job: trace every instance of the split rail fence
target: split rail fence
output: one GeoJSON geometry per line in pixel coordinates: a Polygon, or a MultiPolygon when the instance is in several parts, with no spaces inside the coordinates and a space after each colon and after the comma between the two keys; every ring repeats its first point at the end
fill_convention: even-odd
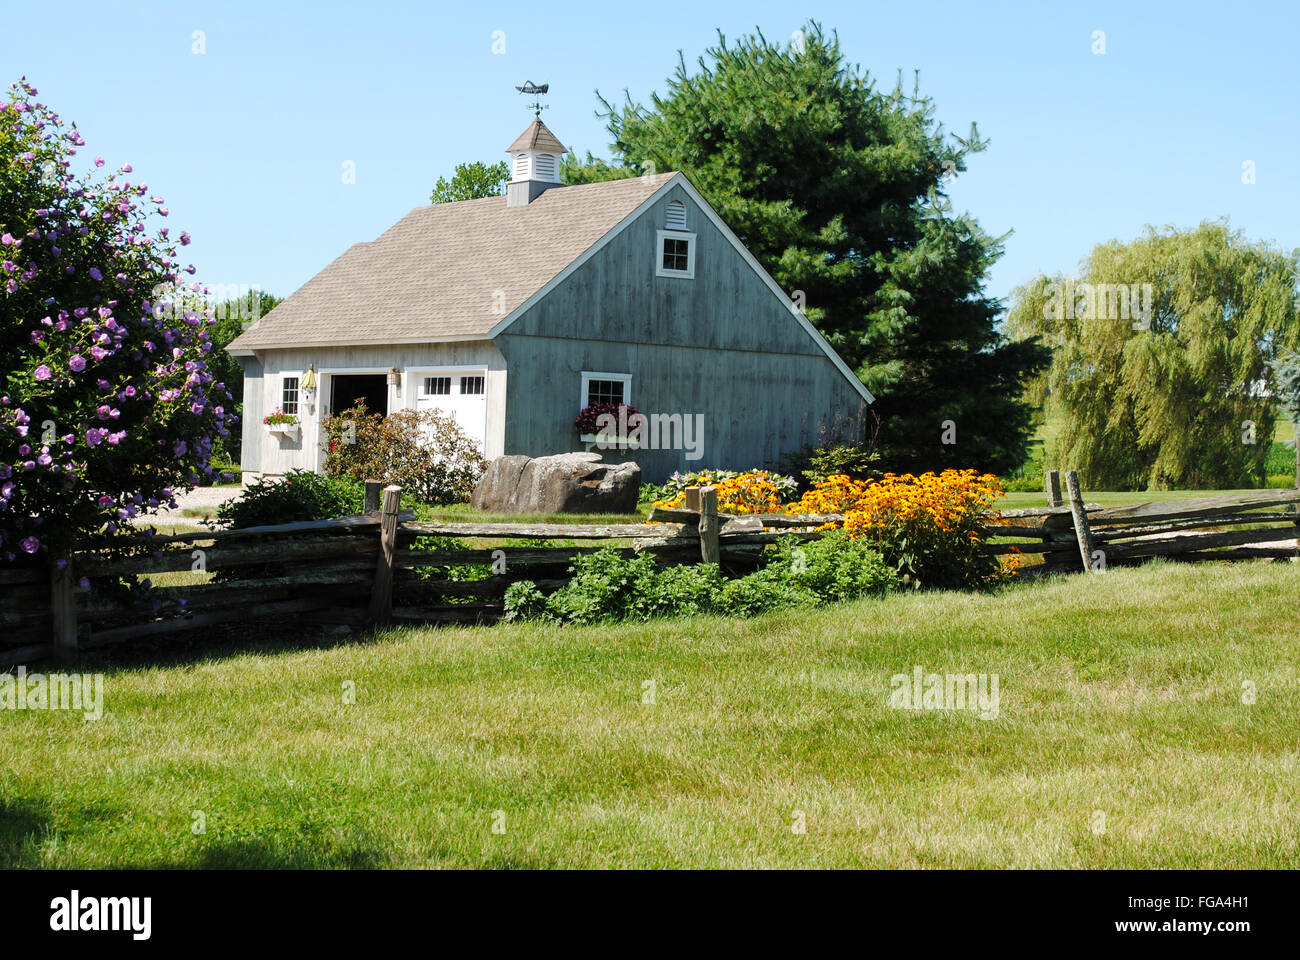
{"type": "MultiPolygon", "coordinates": [[[[275,619],[287,624],[320,623],[360,627],[407,623],[492,623],[504,615],[503,596],[511,583],[530,578],[546,593],[564,585],[574,558],[612,545],[627,555],[648,552],[665,564],[716,562],[735,573],[759,564],[764,547],[783,537],[815,539],[822,524],[843,519],[840,515],[719,514],[714,487],[689,488],[682,509],[654,508],[645,524],[529,524],[422,522],[399,510],[401,488],[370,482],[363,514],[339,519],[137,538],[141,556],[108,557],[86,549],[61,568],[0,568],[0,668],[52,657],[68,662],[84,649],[238,621],[275,619]],[[178,573],[217,574],[213,579],[132,592],[78,587],[79,580],[178,573]],[[479,579],[451,579],[435,569],[503,561],[505,570],[479,579]],[[418,541],[428,536],[497,542],[467,549],[425,549],[418,541]]],[[[1233,496],[1147,503],[1109,509],[1083,502],[1074,472],[1067,474],[1067,499],[1054,472],[1048,474],[1048,507],[1001,511],[1001,522],[985,528],[988,552],[1041,554],[1043,563],[1025,568],[1026,573],[1093,570],[1161,555],[1187,560],[1295,557],[1300,490],[1263,490],[1233,496]]]]}

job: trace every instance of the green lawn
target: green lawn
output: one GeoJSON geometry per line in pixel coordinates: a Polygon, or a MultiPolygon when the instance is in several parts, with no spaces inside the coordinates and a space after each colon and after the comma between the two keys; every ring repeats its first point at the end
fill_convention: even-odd
{"type": "MultiPolygon", "coordinates": [[[[1091,491],[1084,489],[1083,494],[1084,503],[1094,503],[1104,507],[1110,507],[1157,501],[1173,501],[1259,492],[1251,489],[1229,490],[1132,491],[1091,491]]],[[[1041,492],[1009,492],[996,505],[1002,509],[1015,509],[1031,507],[1045,507],[1047,503],[1046,494],[1041,492]]]]}
{"type": "Polygon", "coordinates": [[[295,629],[266,631],[196,664],[105,667],[106,716],[96,723],[68,713],[0,711],[0,866],[805,867],[1300,867],[1300,633],[1300,568],[1287,563],[1186,567],[1163,565],[1016,585],[998,595],[916,594],[739,622],[709,618],[620,627],[403,630],[332,646],[295,649],[295,629]],[[914,712],[889,708],[890,678],[916,665],[928,671],[998,674],[999,716],[985,720],[965,711],[914,712]],[[191,831],[200,810],[207,832],[191,831]]]}

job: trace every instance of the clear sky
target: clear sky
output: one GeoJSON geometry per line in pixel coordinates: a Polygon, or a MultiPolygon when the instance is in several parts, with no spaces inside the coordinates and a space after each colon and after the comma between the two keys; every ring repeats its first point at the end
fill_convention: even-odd
{"type": "Polygon", "coordinates": [[[372,239],[428,197],[433,182],[464,160],[496,161],[531,118],[514,86],[528,80],[551,83],[546,122],[568,146],[607,155],[608,135],[595,115],[597,90],[612,100],[662,90],[681,50],[690,64],[723,31],[730,38],[758,27],[771,39],[787,40],[808,16],[837,31],[848,56],[891,87],[899,70],[917,70],[947,130],[965,134],[974,119],[991,144],[949,190],[956,208],[971,211],[992,234],[1014,231],[989,279],[988,291],[1001,297],[1038,272],[1071,271],[1096,242],[1136,237],[1144,224],[1188,226],[1225,215],[1250,237],[1291,249],[1300,246],[1300,126],[1296,100],[1300,1],[1217,2],[815,2],[508,3],[368,2],[51,2],[6,5],[0,38],[4,80],[25,75],[64,118],[76,120],[88,143],[82,157],[103,156],[111,168],[125,162],[169,203],[172,229],[192,232],[190,255],[207,283],[250,284],[287,296],[354,242],[372,239]],[[355,163],[355,184],[343,183],[344,163],[355,163]],[[1255,184],[1242,183],[1246,161],[1254,163],[1255,184]],[[504,53],[494,53],[494,31],[504,32],[504,53]],[[1104,31],[1104,53],[1094,52],[1094,31],[1104,31]],[[206,52],[195,53],[197,30],[206,52]]]}

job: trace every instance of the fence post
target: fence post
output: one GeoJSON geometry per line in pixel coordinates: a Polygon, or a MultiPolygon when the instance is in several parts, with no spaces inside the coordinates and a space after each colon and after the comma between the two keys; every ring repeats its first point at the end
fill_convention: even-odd
{"type": "Polygon", "coordinates": [[[683,509],[689,511],[698,513],[701,508],[701,499],[700,488],[696,486],[686,487],[683,493],[683,509]]]}
{"type": "Polygon", "coordinates": [[[1048,502],[1047,507],[1052,508],[1061,507],[1063,503],[1061,491],[1059,472],[1055,470],[1048,470],[1045,474],[1045,479],[1046,493],[1048,502]]]}
{"type": "Polygon", "coordinates": [[[716,487],[706,486],[698,491],[700,503],[699,533],[703,563],[720,563],[720,550],[719,535],[720,523],[717,512],[717,496],[716,487]]]}
{"type": "Polygon", "coordinates": [[[1095,572],[1092,563],[1093,543],[1091,532],[1083,502],[1077,472],[1072,470],[1066,473],[1066,487],[1077,540],[1085,572],[1095,572]]]}
{"type": "Polygon", "coordinates": [[[380,511],[384,485],[383,481],[375,480],[366,480],[363,507],[363,513],[374,513],[380,511]]]}
{"type": "Polygon", "coordinates": [[[383,490],[381,533],[381,548],[377,561],[369,610],[369,619],[377,625],[384,626],[392,622],[392,609],[393,559],[395,550],[401,487],[392,484],[383,490]]]}
{"type": "Polygon", "coordinates": [[[78,652],[77,617],[73,590],[72,565],[70,560],[60,568],[56,562],[51,567],[51,598],[53,654],[56,660],[66,663],[76,659],[78,652]]]}

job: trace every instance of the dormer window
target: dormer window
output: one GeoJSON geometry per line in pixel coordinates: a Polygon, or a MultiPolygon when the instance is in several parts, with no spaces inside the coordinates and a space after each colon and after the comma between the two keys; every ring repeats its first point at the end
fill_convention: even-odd
{"type": "Polygon", "coordinates": [[[657,234],[656,276],[693,279],[695,271],[695,256],[696,234],[679,230],[659,230],[657,234]]]}

